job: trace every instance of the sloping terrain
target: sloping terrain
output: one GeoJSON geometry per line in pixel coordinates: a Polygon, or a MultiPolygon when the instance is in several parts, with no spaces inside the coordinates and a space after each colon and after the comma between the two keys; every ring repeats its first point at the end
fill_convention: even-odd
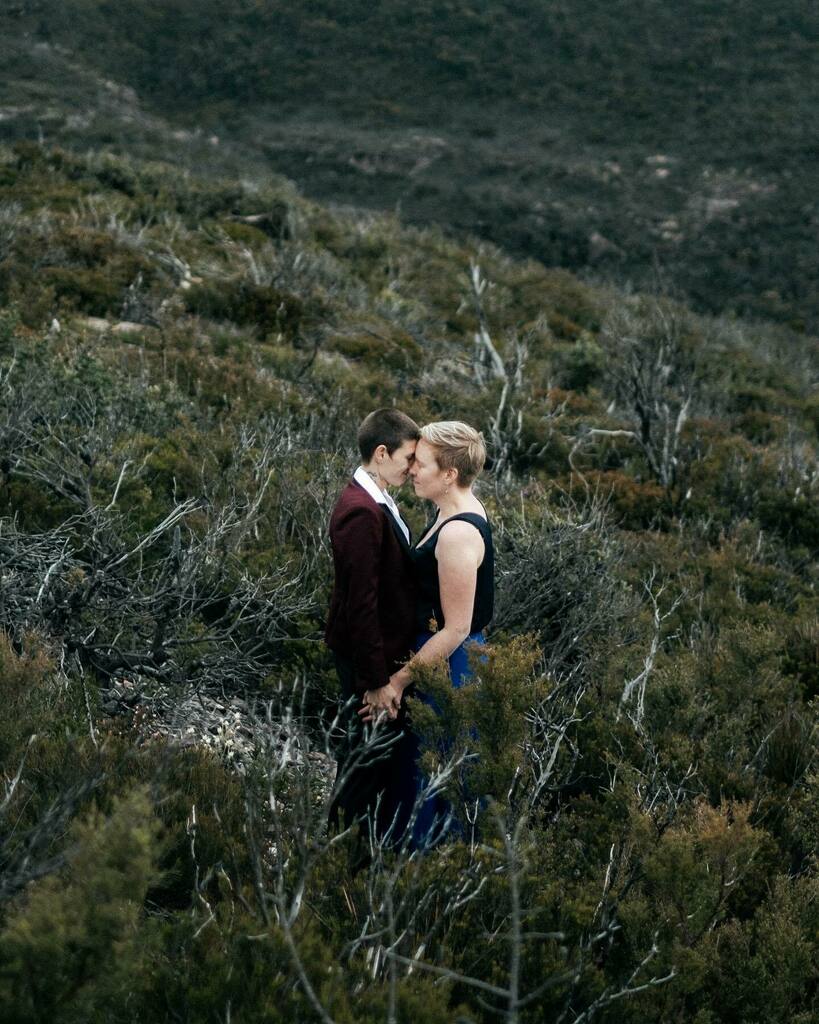
{"type": "MultiPolygon", "coordinates": [[[[198,177],[177,165],[21,142],[0,149],[0,755],[0,1005],[14,1022],[241,1020],[250,1024],[513,1021],[808,1023],[816,1016],[817,850],[817,565],[818,533],[816,341],[787,328],[698,315],[680,303],[589,286],[568,273],[386,217],[325,209],[282,180],[198,177]],[[418,682],[436,695],[440,716],[412,704],[428,768],[448,794],[462,838],[424,854],[390,848],[326,832],[337,742],[337,681],[320,636],[330,587],[327,512],[354,463],[355,425],[373,406],[396,403],[421,421],[457,415],[483,429],[492,457],[479,489],[493,520],[497,550],[497,606],[488,649],[472,684],[455,691],[432,672],[418,682]]],[[[417,529],[426,510],[398,494],[417,529]]]]}
{"type": "MultiPolygon", "coordinates": [[[[594,2],[405,4],[258,3],[225,0],[169,4],[147,0],[129,5],[72,0],[55,10],[31,1],[4,22],[18,38],[67,47],[72,60],[136,91],[146,106],[185,130],[241,143],[240,161],[264,161],[322,200],[400,211],[410,222],[443,224],[493,240],[514,252],[609,280],[683,296],[703,310],[767,317],[815,330],[819,311],[816,252],[817,209],[812,180],[817,157],[819,72],[814,58],[819,30],[815,9],[793,0],[773,11],[759,1],[658,5],[652,2],[594,2]]],[[[51,86],[70,104],[72,92],[56,77],[51,86]]]]}
{"type": "MultiPolygon", "coordinates": [[[[819,348],[808,327],[815,298],[812,11],[741,4],[588,3],[353,4],[146,0],[117,6],[104,0],[17,0],[0,13],[4,81],[0,123],[0,1007],[15,1024],[239,1022],[607,1024],[813,1024],[817,1014],[819,587],[819,348]],[[420,421],[459,416],[483,430],[491,458],[478,487],[492,519],[497,551],[497,610],[475,684],[455,692],[433,672],[417,681],[436,696],[439,716],[412,703],[427,766],[447,793],[461,838],[422,855],[326,831],[338,743],[336,674],[321,638],[331,579],[327,513],[353,465],[356,424],[375,406],[396,404],[420,421]],[[485,238],[546,259],[520,258],[485,238]]],[[[396,495],[417,531],[428,511],[412,494],[396,495]]]]}

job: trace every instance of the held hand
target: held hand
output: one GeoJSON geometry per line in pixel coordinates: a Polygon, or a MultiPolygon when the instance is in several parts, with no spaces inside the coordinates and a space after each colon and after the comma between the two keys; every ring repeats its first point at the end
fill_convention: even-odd
{"type": "Polygon", "coordinates": [[[364,722],[377,721],[385,716],[390,719],[396,719],[400,706],[402,694],[401,690],[391,682],[384,686],[376,689],[366,691],[362,699],[363,706],[358,713],[364,722]]]}

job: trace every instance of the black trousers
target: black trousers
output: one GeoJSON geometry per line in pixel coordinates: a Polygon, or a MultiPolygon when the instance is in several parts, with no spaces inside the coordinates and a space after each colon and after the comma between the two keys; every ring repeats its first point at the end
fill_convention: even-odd
{"type": "Polygon", "coordinates": [[[394,843],[401,837],[403,816],[400,806],[403,794],[401,783],[406,761],[403,750],[406,740],[406,715],[402,708],[396,720],[379,722],[378,726],[362,723],[358,713],[363,704],[355,692],[353,663],[336,655],[336,667],[340,683],[343,706],[337,738],[337,792],[330,808],[329,821],[331,828],[338,830],[358,823],[362,840],[372,832],[376,838],[394,843]]]}

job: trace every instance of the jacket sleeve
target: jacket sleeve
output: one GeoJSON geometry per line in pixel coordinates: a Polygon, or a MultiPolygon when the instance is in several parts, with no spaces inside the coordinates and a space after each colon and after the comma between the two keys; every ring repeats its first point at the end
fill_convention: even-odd
{"type": "Polygon", "coordinates": [[[379,612],[379,582],[384,524],[384,517],[378,509],[357,508],[353,510],[337,525],[335,541],[348,583],[346,594],[346,616],[353,659],[356,689],[359,693],[386,685],[390,681],[383,645],[379,612]]]}

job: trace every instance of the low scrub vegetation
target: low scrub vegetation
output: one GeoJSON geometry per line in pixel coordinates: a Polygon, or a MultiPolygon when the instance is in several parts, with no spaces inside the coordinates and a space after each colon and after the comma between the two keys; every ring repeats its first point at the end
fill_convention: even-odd
{"type": "MultiPolygon", "coordinates": [[[[700,316],[669,300],[593,289],[568,275],[384,217],[330,211],[302,198],[287,182],[206,184],[167,166],[24,145],[0,151],[0,747],[0,1001],[13,1021],[443,1022],[447,1021],[806,1024],[816,1020],[817,851],[817,399],[811,374],[817,343],[806,335],[700,316]],[[454,693],[430,672],[441,715],[417,713],[429,781],[450,803],[454,839],[423,855],[367,840],[369,863],[354,870],[360,838],[326,833],[337,739],[335,674],[320,639],[330,580],[326,519],[338,489],[354,465],[355,426],[368,410],[395,402],[420,421],[460,417],[483,429],[493,456],[480,488],[494,524],[498,557],[497,619],[472,684],[454,693]],[[205,728],[185,717],[196,703],[225,712],[205,728]]],[[[425,513],[416,499],[398,495],[417,528],[425,513]]]]}

